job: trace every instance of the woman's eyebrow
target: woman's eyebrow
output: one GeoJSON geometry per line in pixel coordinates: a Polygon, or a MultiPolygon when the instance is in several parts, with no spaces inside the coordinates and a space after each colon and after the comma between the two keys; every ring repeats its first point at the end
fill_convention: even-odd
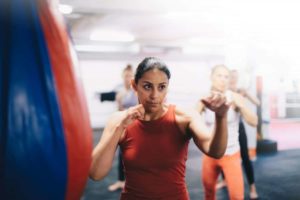
{"type": "MultiPolygon", "coordinates": [[[[153,85],[153,83],[149,81],[143,80],[142,83],[145,84],[145,83],[153,85]]],[[[162,83],[158,83],[158,85],[164,84],[168,84],[168,82],[160,82],[162,83]]]]}
{"type": "Polygon", "coordinates": [[[151,82],[147,81],[143,80],[145,81],[141,81],[144,83],[153,84],[151,82]]]}

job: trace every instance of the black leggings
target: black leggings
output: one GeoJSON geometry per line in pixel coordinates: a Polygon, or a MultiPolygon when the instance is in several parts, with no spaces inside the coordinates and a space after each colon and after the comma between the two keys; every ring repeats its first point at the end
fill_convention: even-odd
{"type": "Polygon", "coordinates": [[[239,126],[239,139],[240,149],[243,166],[244,169],[246,174],[249,185],[253,184],[254,182],[254,176],[253,167],[249,157],[248,151],[248,147],[247,138],[245,127],[242,121],[240,121],[239,126]]]}
{"type": "MultiPolygon", "coordinates": [[[[249,184],[250,185],[254,183],[254,176],[253,167],[249,157],[248,149],[247,138],[245,127],[242,121],[240,121],[239,126],[239,142],[241,155],[243,167],[246,174],[247,179],[249,184]]],[[[222,171],[222,176],[224,180],[224,174],[222,171]]]]}
{"type": "Polygon", "coordinates": [[[118,180],[121,181],[125,181],[125,178],[124,169],[122,155],[121,151],[119,148],[118,163],[118,180]]]}

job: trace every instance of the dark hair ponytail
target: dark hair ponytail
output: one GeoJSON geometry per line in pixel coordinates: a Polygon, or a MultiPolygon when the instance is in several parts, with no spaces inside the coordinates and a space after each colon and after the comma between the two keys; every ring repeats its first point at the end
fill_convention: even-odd
{"type": "Polygon", "coordinates": [[[171,74],[166,64],[157,58],[153,57],[146,57],[138,66],[136,70],[135,76],[134,79],[136,84],[137,84],[139,80],[143,75],[146,72],[155,68],[156,68],[163,72],[167,75],[168,79],[172,78],[171,77],[171,74]]]}

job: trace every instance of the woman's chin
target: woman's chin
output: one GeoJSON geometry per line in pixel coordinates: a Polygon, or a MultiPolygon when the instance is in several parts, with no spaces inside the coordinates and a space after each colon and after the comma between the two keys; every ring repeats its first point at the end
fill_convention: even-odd
{"type": "Polygon", "coordinates": [[[161,105],[157,104],[151,104],[149,105],[148,103],[145,107],[145,111],[148,112],[152,113],[155,112],[159,111],[159,110],[161,107],[161,105]]]}

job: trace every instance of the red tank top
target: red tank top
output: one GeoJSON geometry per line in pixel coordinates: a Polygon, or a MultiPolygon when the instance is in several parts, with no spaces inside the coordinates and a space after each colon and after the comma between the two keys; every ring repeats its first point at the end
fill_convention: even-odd
{"type": "Polygon", "coordinates": [[[121,195],[121,200],[187,200],[189,199],[185,181],[185,173],[189,138],[181,132],[175,120],[175,106],[171,105],[168,109],[167,113],[159,119],[151,121],[143,121],[137,120],[127,127],[124,139],[120,143],[122,153],[126,180],[125,187],[121,195]]]}

